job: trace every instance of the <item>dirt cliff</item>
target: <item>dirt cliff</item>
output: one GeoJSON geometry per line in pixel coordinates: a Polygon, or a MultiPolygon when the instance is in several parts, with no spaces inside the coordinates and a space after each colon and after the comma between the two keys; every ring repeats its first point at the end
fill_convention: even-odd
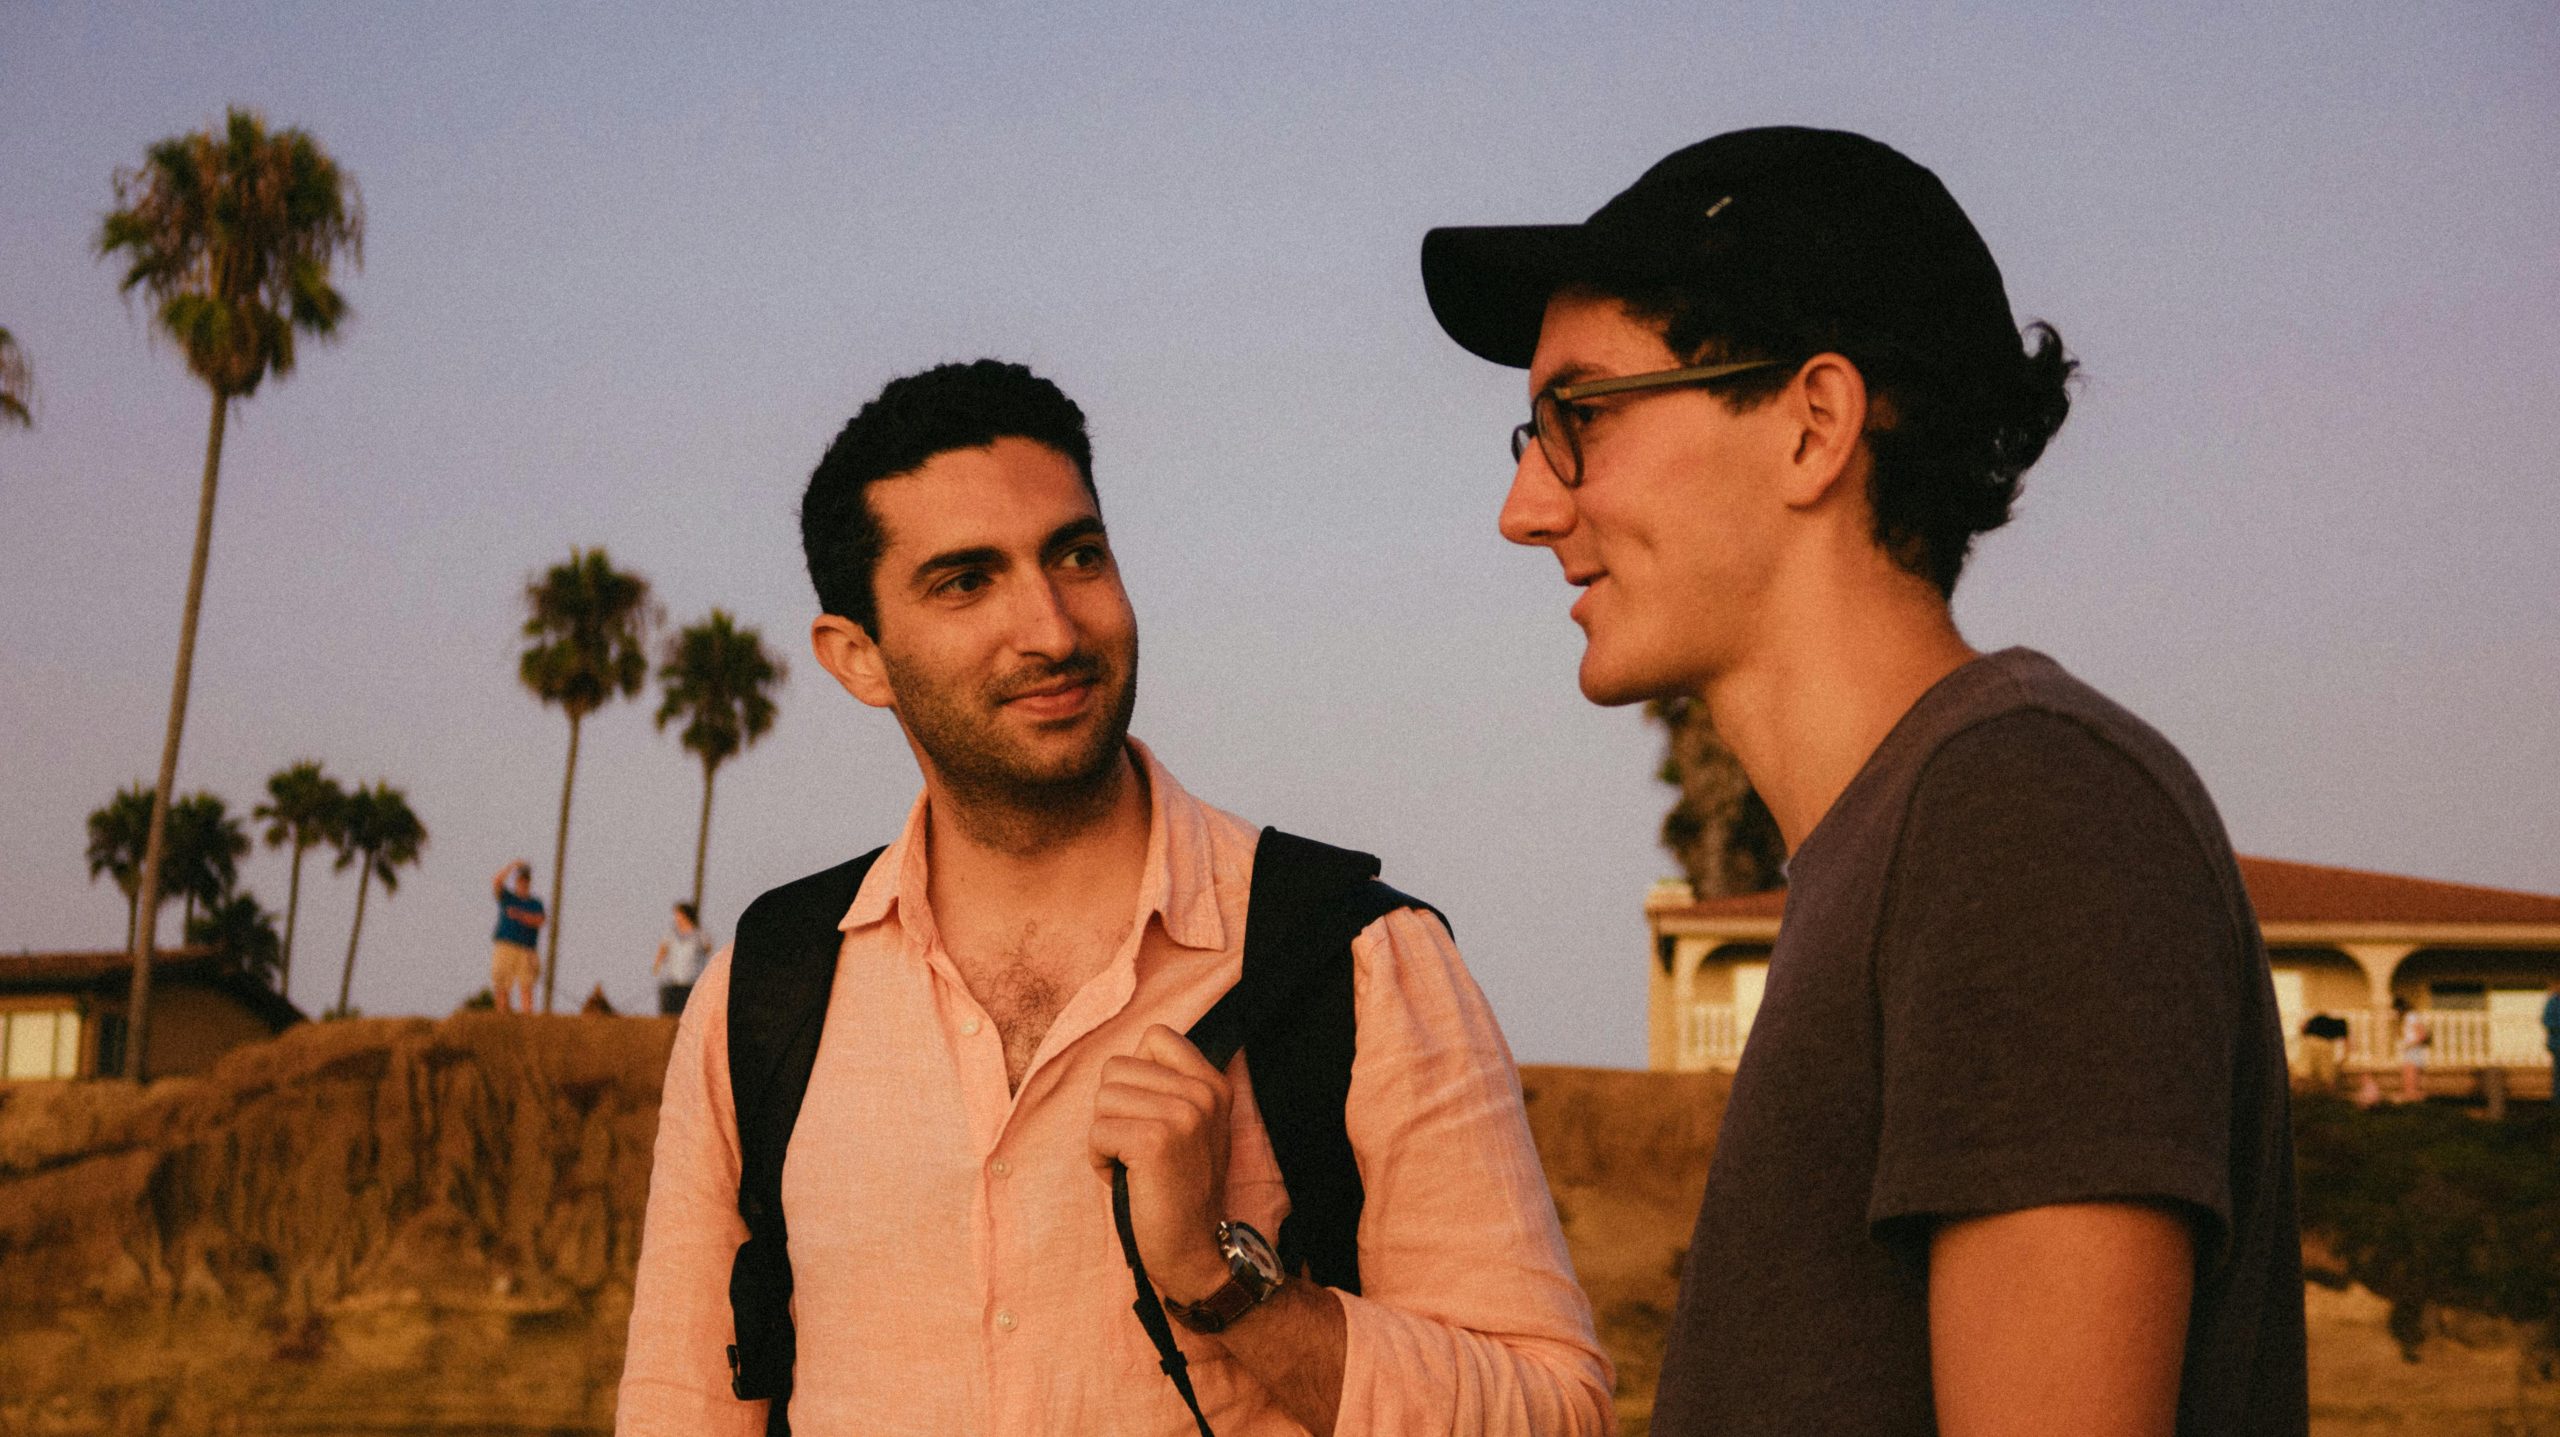
{"type": "MultiPolygon", "coordinates": [[[[458,1017],[316,1024],[233,1054],[208,1075],[136,1088],[114,1083],[0,1085],[0,1434],[505,1434],[609,1432],[671,1023],[667,1019],[458,1017]]],[[[1521,1071],[1529,1114],[1576,1263],[1620,1371],[1619,1412],[1625,1432],[1644,1430],[1667,1316],[1725,1098],[1722,1078],[1533,1066],[1521,1071]]],[[[2523,1381],[2515,1332],[2507,1323],[2439,1320],[2420,1364],[2405,1362],[2371,1293],[2311,1292],[2315,1434],[2560,1434],[2546,1389],[2523,1381]]]]}
{"type": "Polygon", "coordinates": [[[152,1084],[11,1085],[0,1095],[0,1431],[12,1433],[503,1433],[608,1430],[640,1231],[661,1075],[673,1026],[668,1020],[524,1019],[478,1015],[306,1025],[277,1041],[234,1052],[207,1076],[152,1084]]]}

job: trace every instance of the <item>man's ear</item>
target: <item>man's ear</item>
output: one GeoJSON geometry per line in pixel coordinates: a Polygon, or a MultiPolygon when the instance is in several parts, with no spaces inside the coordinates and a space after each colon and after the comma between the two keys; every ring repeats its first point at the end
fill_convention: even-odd
{"type": "Polygon", "coordinates": [[[851,619],[832,614],[820,614],[813,622],[811,632],[812,650],[818,662],[856,699],[875,708],[894,708],[894,694],[886,676],[885,665],[874,638],[851,619]]]}
{"type": "Polygon", "coordinates": [[[1868,416],[1869,398],[1863,376],[1853,363],[1839,354],[1826,352],[1807,360],[1781,398],[1796,434],[1783,488],[1784,501],[1792,508],[1813,508],[1840,489],[1844,478],[1861,469],[1858,462],[1868,416]]]}

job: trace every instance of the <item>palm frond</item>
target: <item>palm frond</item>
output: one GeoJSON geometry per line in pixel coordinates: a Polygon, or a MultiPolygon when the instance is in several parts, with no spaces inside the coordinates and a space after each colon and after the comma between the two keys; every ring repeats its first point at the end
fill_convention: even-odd
{"type": "Polygon", "coordinates": [[[272,774],[266,783],[269,800],[253,809],[253,817],[267,824],[263,840],[272,847],[324,842],[339,822],[348,796],[339,784],[325,774],[319,761],[303,760],[272,774]]]}
{"type": "Polygon", "coordinates": [[[306,131],[291,128],[271,131],[254,111],[233,108],[220,128],[167,138],[149,147],[142,165],[115,176],[117,207],[102,222],[96,243],[101,257],[122,256],[126,266],[120,288],[151,297],[163,329],[178,343],[191,369],[225,396],[249,395],[267,375],[291,372],[297,331],[328,339],[342,325],[349,309],[328,278],[339,258],[360,267],[364,219],[360,190],[306,131]]]}
{"type": "Polygon", "coordinates": [[[787,667],[764,650],[759,630],[737,626],[732,616],[716,607],[705,619],[683,629],[669,641],[658,673],[663,695],[655,719],[661,729],[682,719],[681,744],[713,768],[761,738],[770,728],[777,711],[769,691],[787,677],[787,667]]]}
{"type": "Polygon", "coordinates": [[[33,379],[32,372],[22,348],[8,329],[0,326],[0,423],[12,423],[23,428],[32,426],[33,379]]]}
{"type": "Polygon", "coordinates": [[[593,711],[614,698],[635,696],[647,680],[647,644],[660,619],[645,577],[614,568],[605,550],[573,550],[569,560],[528,581],[525,592],[527,615],[521,633],[533,641],[519,656],[519,679],[543,702],[561,706],[576,717],[593,711]]]}
{"type": "Polygon", "coordinates": [[[417,864],[428,841],[428,832],[407,802],[405,792],[383,781],[348,792],[342,807],[339,825],[330,840],[338,853],[332,868],[340,871],[369,856],[373,861],[372,875],[388,893],[398,890],[398,869],[417,864]]]}

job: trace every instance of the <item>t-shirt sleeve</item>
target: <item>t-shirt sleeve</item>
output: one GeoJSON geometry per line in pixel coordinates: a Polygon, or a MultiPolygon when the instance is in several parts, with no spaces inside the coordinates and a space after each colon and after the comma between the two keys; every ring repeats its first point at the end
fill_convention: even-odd
{"type": "Polygon", "coordinates": [[[2115,746],[2065,717],[2031,711],[1988,721],[1949,740],[1923,769],[1896,855],[1875,956],[1882,1039],[1882,1106],[1869,1221],[1885,1239],[1909,1237],[1928,1220],[2082,1201],[2164,1200],[2199,1220],[2199,1250],[2213,1252],[2231,1223],[2230,1153],[2234,1072],[2248,960],[2222,873],[2182,810],[2147,772],[2115,746]]]}

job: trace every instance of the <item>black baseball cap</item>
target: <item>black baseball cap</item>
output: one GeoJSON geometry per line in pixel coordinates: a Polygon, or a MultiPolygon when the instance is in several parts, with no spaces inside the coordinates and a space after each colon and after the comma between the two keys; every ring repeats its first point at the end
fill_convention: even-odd
{"type": "Polygon", "coordinates": [[[1711,289],[1730,313],[1793,321],[1782,328],[1827,335],[1826,348],[1883,348],[1963,362],[1977,356],[2016,358],[2021,343],[1998,267],[1972,223],[1936,175],[1885,144],[1847,131],[1767,126],[1728,132],[1671,153],[1581,224],[1436,228],[1425,235],[1420,255],[1425,289],[1436,319],[1462,348],[1501,365],[1529,366],[1550,296],[1572,285],[1667,284],[1711,289]]]}

